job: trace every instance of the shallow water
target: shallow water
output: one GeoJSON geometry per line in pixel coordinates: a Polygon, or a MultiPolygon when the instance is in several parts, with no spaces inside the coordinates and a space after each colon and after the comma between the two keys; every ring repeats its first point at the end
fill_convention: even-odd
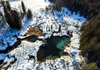
{"type": "Polygon", "coordinates": [[[64,54],[63,52],[64,46],[68,44],[69,37],[67,36],[60,36],[62,37],[58,36],[53,36],[50,38],[46,39],[47,41],[44,45],[40,46],[40,48],[37,54],[37,59],[40,61],[44,61],[46,58],[51,59],[57,57],[58,57],[64,54]]]}

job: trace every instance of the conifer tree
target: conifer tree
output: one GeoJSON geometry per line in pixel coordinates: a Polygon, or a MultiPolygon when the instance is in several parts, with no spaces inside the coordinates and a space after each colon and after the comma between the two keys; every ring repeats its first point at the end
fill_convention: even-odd
{"type": "Polygon", "coordinates": [[[16,10],[12,10],[13,13],[12,13],[14,20],[14,27],[18,29],[21,29],[22,25],[19,14],[16,10]]]}
{"type": "Polygon", "coordinates": [[[32,17],[32,13],[30,9],[28,9],[27,15],[27,19],[31,19],[32,17]]]}
{"type": "Polygon", "coordinates": [[[23,2],[23,0],[21,3],[23,12],[24,12],[25,15],[26,13],[26,11],[25,6],[23,2]]]}
{"type": "Polygon", "coordinates": [[[4,6],[4,11],[6,20],[10,27],[13,28],[13,19],[11,14],[8,10],[6,6],[4,6]],[[9,18],[9,16],[10,16],[10,17],[9,18]]]}
{"type": "Polygon", "coordinates": [[[6,2],[7,8],[10,12],[11,8],[10,4],[7,0],[6,2]]]}

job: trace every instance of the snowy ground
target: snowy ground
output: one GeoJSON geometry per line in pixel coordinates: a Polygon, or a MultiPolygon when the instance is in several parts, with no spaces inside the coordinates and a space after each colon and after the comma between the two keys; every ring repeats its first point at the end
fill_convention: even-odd
{"type": "MultiPolygon", "coordinates": [[[[69,40],[71,41],[68,48],[67,46],[64,50],[64,52],[66,52],[70,54],[68,55],[73,54],[74,56],[75,57],[69,56],[63,56],[59,58],[50,60],[47,59],[46,61],[41,63],[37,61],[37,52],[39,49],[40,45],[44,44],[43,43],[42,41],[38,41],[38,39],[36,42],[32,43],[26,41],[22,41],[21,45],[18,46],[18,47],[6,54],[0,54],[0,60],[5,60],[3,61],[8,63],[4,65],[3,68],[8,66],[9,64],[11,65],[12,66],[7,69],[10,70],[22,70],[20,69],[27,70],[33,70],[37,69],[50,70],[55,70],[53,69],[62,70],[76,70],[78,69],[77,64],[77,62],[79,62],[83,60],[83,57],[79,55],[80,50],[78,50],[79,48],[80,43],[79,42],[80,38],[80,34],[78,32],[79,28],[77,28],[74,26],[78,24],[80,27],[81,25],[86,19],[84,17],[80,17],[79,14],[75,15],[75,13],[71,14],[71,11],[70,11],[66,8],[63,7],[61,12],[55,11],[54,10],[54,14],[49,11],[41,11],[40,9],[45,7],[50,4],[48,1],[40,0],[23,0],[23,3],[24,1],[26,7],[31,9],[33,13],[33,19],[29,20],[28,21],[25,17],[22,21],[23,25],[23,27],[20,31],[15,29],[11,29],[7,24],[7,26],[4,30],[3,33],[0,33],[0,50],[5,50],[10,44],[10,46],[14,44],[14,41],[15,43],[17,39],[17,35],[20,39],[26,33],[29,28],[30,27],[39,26],[40,28],[43,32],[43,34],[47,34],[43,37],[44,36],[38,37],[41,39],[45,39],[49,37],[53,34],[53,35],[56,36],[68,35],[67,33],[68,31],[72,32],[73,37],[69,40]],[[59,33],[53,33],[54,31],[57,32],[59,29],[59,24],[61,27],[61,32],[59,33]],[[33,59],[29,60],[29,55],[31,55],[35,57],[35,59],[33,59]],[[10,64],[15,58],[18,60],[13,64],[10,64]],[[11,56],[10,58],[6,57],[7,55],[11,56]],[[12,57],[13,56],[14,56],[16,57],[12,57]],[[67,15],[66,13],[67,11],[67,15]]],[[[11,1],[11,6],[18,8],[20,7],[21,0],[17,0],[15,1],[11,1]]]]}

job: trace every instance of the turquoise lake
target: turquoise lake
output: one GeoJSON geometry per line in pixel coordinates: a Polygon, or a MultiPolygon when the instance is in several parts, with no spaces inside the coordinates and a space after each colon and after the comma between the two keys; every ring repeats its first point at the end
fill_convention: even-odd
{"type": "Polygon", "coordinates": [[[40,61],[44,61],[46,58],[51,59],[57,57],[58,57],[64,54],[63,52],[64,46],[68,44],[69,37],[67,36],[60,36],[62,37],[58,36],[53,36],[50,38],[45,39],[47,40],[46,43],[41,46],[40,47],[40,48],[37,54],[37,59],[40,61]]]}

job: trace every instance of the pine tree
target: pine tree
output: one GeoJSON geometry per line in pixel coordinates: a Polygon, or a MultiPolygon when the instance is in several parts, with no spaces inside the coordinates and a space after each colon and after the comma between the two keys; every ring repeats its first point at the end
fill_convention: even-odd
{"type": "Polygon", "coordinates": [[[26,11],[25,6],[23,2],[23,0],[21,3],[23,12],[24,12],[25,15],[26,13],[26,11]]]}
{"type": "Polygon", "coordinates": [[[27,15],[27,19],[31,19],[32,17],[32,13],[30,9],[28,9],[27,15]]]}
{"type": "Polygon", "coordinates": [[[16,10],[12,10],[13,13],[12,13],[14,20],[14,24],[15,22],[14,26],[15,28],[20,29],[22,28],[22,25],[19,14],[16,10]]]}
{"type": "Polygon", "coordinates": [[[55,10],[61,11],[61,7],[62,5],[60,0],[58,1],[56,1],[53,7],[55,10]]]}
{"type": "Polygon", "coordinates": [[[6,5],[8,10],[10,11],[11,9],[11,7],[8,1],[6,1],[6,5]]]}
{"type": "Polygon", "coordinates": [[[14,24],[13,19],[13,18],[11,14],[8,10],[6,6],[4,6],[4,11],[6,20],[10,27],[13,28],[13,22],[14,24]],[[9,18],[9,16],[10,16],[10,17],[9,18]]]}

